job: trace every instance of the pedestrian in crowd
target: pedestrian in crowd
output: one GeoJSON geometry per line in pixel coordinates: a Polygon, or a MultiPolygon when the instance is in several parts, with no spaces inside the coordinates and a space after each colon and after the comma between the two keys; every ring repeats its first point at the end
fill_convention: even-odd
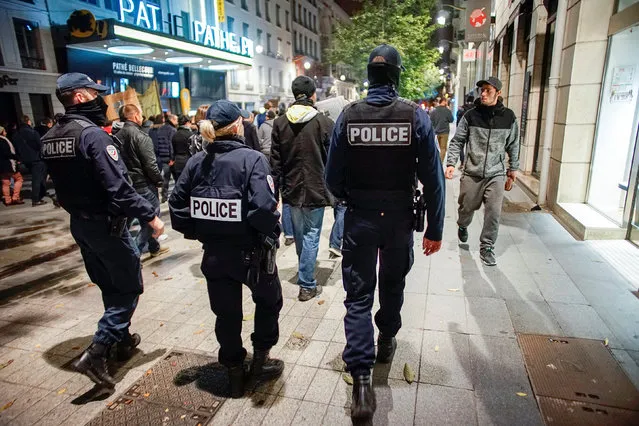
{"type": "Polygon", "coordinates": [[[6,131],[4,127],[0,126],[0,178],[2,181],[2,190],[3,202],[5,206],[14,205],[19,205],[24,204],[20,194],[23,182],[23,178],[21,174],[18,170],[18,157],[15,149],[13,145],[6,136],[6,131]],[[13,194],[11,194],[11,182],[13,179],[13,194]]]}
{"type": "Polygon", "coordinates": [[[321,293],[322,289],[318,285],[314,274],[325,207],[331,205],[331,196],[325,185],[323,178],[330,137],[334,122],[313,108],[316,100],[316,89],[314,80],[307,76],[298,76],[292,83],[292,91],[296,100],[284,116],[275,119],[271,136],[272,140],[270,161],[277,195],[281,192],[283,203],[290,205],[290,210],[296,247],[299,263],[298,283],[300,287],[298,297],[299,301],[307,301],[321,293]]]}
{"type": "Polygon", "coordinates": [[[35,129],[41,137],[48,132],[53,125],[54,124],[53,119],[52,119],[48,117],[40,121],[39,125],[35,127],[35,129]]]}
{"type": "Polygon", "coordinates": [[[16,132],[14,133],[12,141],[19,157],[29,170],[31,174],[31,190],[32,206],[39,206],[47,203],[43,198],[47,195],[46,188],[47,168],[41,154],[42,146],[40,135],[31,126],[31,119],[26,115],[22,117],[22,121],[16,132]]]}
{"type": "Polygon", "coordinates": [[[144,116],[142,117],[143,121],[141,128],[142,131],[148,135],[150,130],[154,123],[150,118],[147,118],[144,116]]]}
{"type": "MultiPolygon", "coordinates": [[[[474,98],[471,94],[466,97],[465,103],[458,109],[457,114],[457,118],[456,125],[459,126],[459,123],[464,114],[473,108],[474,108],[474,98]]],[[[463,165],[465,161],[465,145],[461,145],[459,157],[460,157],[460,161],[459,170],[463,169],[463,165]]]]}
{"type": "Polygon", "coordinates": [[[190,125],[190,118],[184,115],[180,115],[178,118],[178,124],[179,126],[172,140],[173,149],[175,162],[171,168],[173,178],[176,183],[178,179],[191,155],[189,149],[190,143],[190,139],[193,134],[190,125]]]}
{"type": "Polygon", "coordinates": [[[149,135],[153,141],[155,154],[157,159],[158,153],[158,137],[157,133],[160,128],[164,125],[164,117],[162,114],[158,114],[152,117],[153,124],[149,130],[149,135]]]}
{"type": "Polygon", "coordinates": [[[56,113],[54,116],[54,124],[58,122],[60,119],[60,118],[64,116],[64,114],[60,113],[56,113]]]}
{"type": "Polygon", "coordinates": [[[274,112],[276,112],[275,106],[274,105],[271,101],[267,101],[264,105],[264,109],[265,109],[264,113],[260,113],[256,118],[257,128],[259,129],[261,126],[266,120],[266,112],[270,110],[274,112]]]}
{"type": "Polygon", "coordinates": [[[98,84],[85,74],[69,73],[58,77],[56,95],[67,112],[43,138],[43,156],[47,164],[62,206],[70,215],[70,231],[80,249],[89,278],[100,288],[105,309],[92,343],[72,365],[79,372],[86,375],[98,385],[113,388],[116,382],[107,369],[107,357],[111,347],[116,344],[118,359],[123,360],[130,358],[133,350],[141,341],[140,336],[129,332],[132,317],[143,289],[139,253],[126,226],[126,217],[136,217],[150,225],[156,237],[163,233],[164,225],[152,205],[136,192],[130,183],[119,153],[110,136],[100,129],[106,122],[107,105],[101,96],[108,88],[98,84]]]}
{"type": "Polygon", "coordinates": [[[256,151],[260,151],[260,145],[256,126],[253,123],[253,119],[250,112],[245,110],[241,110],[243,119],[244,133],[245,144],[256,151]]]}
{"type": "Polygon", "coordinates": [[[205,142],[204,142],[199,130],[200,124],[201,121],[206,119],[206,113],[211,105],[205,104],[199,106],[195,116],[194,121],[198,127],[198,131],[191,136],[189,142],[189,151],[192,156],[199,152],[203,151],[205,142]]]}
{"type": "Polygon", "coordinates": [[[158,166],[163,176],[164,182],[161,193],[161,204],[167,201],[171,172],[171,168],[174,163],[174,156],[172,140],[177,131],[177,116],[173,114],[168,114],[164,125],[157,129],[156,134],[157,141],[156,150],[156,155],[158,162],[158,166]]]}
{"type": "Polygon", "coordinates": [[[170,196],[169,205],[173,229],[184,234],[186,239],[196,239],[204,244],[204,252],[201,269],[206,278],[211,308],[216,316],[215,334],[220,345],[218,359],[229,371],[231,397],[238,398],[244,394],[245,369],[243,364],[247,353],[242,344],[242,284],[246,283],[256,304],[254,331],[251,336],[254,351],[250,373],[257,379],[268,379],[280,376],[284,367],[283,361],[269,358],[269,351],[277,343],[279,334],[278,319],[283,302],[281,285],[276,266],[269,270],[260,255],[268,242],[276,244],[280,234],[273,183],[265,157],[245,145],[243,139],[243,119],[239,107],[230,101],[222,100],[213,103],[207,113],[206,120],[200,121],[200,131],[205,143],[205,152],[196,154],[188,163],[170,196]]]}
{"type": "Polygon", "coordinates": [[[348,104],[337,120],[332,137],[326,171],[326,182],[331,193],[349,203],[345,218],[342,266],[346,312],[344,323],[347,343],[342,355],[347,370],[353,378],[351,417],[354,422],[371,421],[376,408],[376,401],[371,379],[371,369],[375,361],[388,364],[392,359],[397,345],[395,337],[401,326],[401,311],[406,276],[413,265],[413,231],[420,214],[414,215],[414,200],[417,176],[422,184],[428,226],[423,238],[424,255],[431,255],[440,250],[444,223],[445,189],[443,170],[429,118],[417,104],[398,97],[397,90],[403,68],[399,52],[391,45],[383,44],[374,49],[369,56],[368,71],[369,90],[366,99],[348,104]],[[375,315],[375,322],[379,330],[377,358],[375,354],[374,331],[371,319],[377,276],[379,280],[380,308],[375,315]]]}
{"type": "Polygon", "coordinates": [[[519,130],[515,113],[504,106],[502,101],[498,99],[501,94],[502,82],[494,76],[487,79],[478,81],[477,86],[481,91],[481,97],[475,101],[475,107],[464,114],[453,137],[447,161],[446,177],[452,180],[461,147],[465,145],[467,149],[467,157],[460,183],[458,218],[458,239],[464,243],[468,240],[468,227],[472,221],[474,213],[484,203],[484,219],[480,242],[480,258],[487,267],[496,265],[494,247],[498,234],[500,217],[507,175],[514,183],[519,166],[519,130]],[[506,167],[506,154],[508,154],[508,167],[506,167]]]}
{"type": "Polygon", "coordinates": [[[344,200],[335,199],[333,206],[334,220],[329,239],[329,250],[331,258],[337,258],[342,256],[342,250],[344,226],[344,216],[348,206],[344,200]]]}
{"type": "Polygon", "coordinates": [[[258,131],[258,135],[260,150],[270,161],[271,141],[271,134],[273,129],[273,125],[275,118],[275,113],[270,110],[266,112],[266,120],[263,124],[258,131]]]}
{"type": "MultiPolygon", "coordinates": [[[[119,131],[116,137],[120,142],[122,147],[122,159],[126,167],[134,189],[153,206],[156,216],[160,216],[160,204],[158,196],[158,189],[163,187],[163,179],[158,167],[151,138],[140,128],[143,122],[140,109],[136,105],[128,104],[122,108],[122,115],[125,120],[123,128],[119,131]]],[[[157,257],[169,251],[169,247],[162,247],[157,239],[153,237],[153,228],[143,220],[137,218],[141,228],[135,240],[139,253],[150,253],[150,257],[157,257]]]]}
{"type": "Polygon", "coordinates": [[[450,128],[450,124],[454,121],[452,113],[448,107],[447,98],[443,98],[438,101],[438,106],[434,108],[430,114],[430,118],[438,141],[441,162],[443,163],[446,157],[450,128]]]}

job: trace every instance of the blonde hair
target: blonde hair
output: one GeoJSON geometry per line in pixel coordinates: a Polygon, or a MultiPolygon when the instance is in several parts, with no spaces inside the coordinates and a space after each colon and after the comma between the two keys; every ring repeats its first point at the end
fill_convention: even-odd
{"type": "Polygon", "coordinates": [[[196,112],[194,120],[195,123],[199,123],[201,120],[205,120],[206,114],[207,111],[210,106],[211,105],[205,104],[199,106],[196,112]]]}
{"type": "Polygon", "coordinates": [[[213,123],[209,120],[203,120],[199,122],[200,133],[203,139],[210,143],[214,142],[216,137],[233,136],[244,136],[244,128],[241,122],[241,116],[235,122],[231,123],[224,127],[215,130],[213,123]]]}

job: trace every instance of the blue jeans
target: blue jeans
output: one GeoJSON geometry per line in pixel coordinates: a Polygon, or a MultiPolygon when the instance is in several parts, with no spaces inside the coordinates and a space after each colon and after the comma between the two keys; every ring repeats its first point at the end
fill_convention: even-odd
{"type": "Polygon", "coordinates": [[[330,236],[330,248],[341,250],[342,246],[343,235],[344,229],[344,216],[347,208],[344,202],[337,202],[334,207],[334,215],[335,221],[332,228],[330,236]]]}
{"type": "Polygon", "coordinates": [[[289,237],[294,236],[293,224],[291,216],[291,207],[287,204],[283,204],[282,211],[282,226],[283,232],[285,237],[289,237]]]}
{"type": "MultiPolygon", "coordinates": [[[[135,239],[138,250],[142,253],[149,252],[154,253],[161,249],[158,240],[152,237],[153,230],[149,224],[143,220],[139,220],[140,226],[141,227],[139,232],[135,239]]],[[[160,203],[157,194],[157,188],[149,187],[138,192],[142,197],[151,203],[155,210],[156,215],[160,215],[160,203]]]]}
{"type": "Polygon", "coordinates": [[[298,255],[299,263],[298,284],[302,287],[312,289],[317,286],[317,282],[314,276],[315,268],[319,246],[320,236],[325,208],[323,207],[313,209],[291,206],[290,209],[294,233],[296,249],[298,255]]]}

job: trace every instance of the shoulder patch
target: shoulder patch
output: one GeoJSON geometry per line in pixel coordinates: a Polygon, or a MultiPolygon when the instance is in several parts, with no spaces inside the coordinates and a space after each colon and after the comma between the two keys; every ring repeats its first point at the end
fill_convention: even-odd
{"type": "Polygon", "coordinates": [[[270,188],[273,193],[275,193],[274,181],[271,175],[267,175],[267,181],[270,188]]]}
{"type": "Polygon", "coordinates": [[[409,105],[413,107],[414,108],[419,108],[419,105],[407,99],[400,97],[397,98],[398,101],[409,105]]]}
{"type": "Polygon", "coordinates": [[[119,159],[118,151],[114,145],[108,145],[106,148],[106,150],[108,154],[114,161],[118,161],[119,159]]]}

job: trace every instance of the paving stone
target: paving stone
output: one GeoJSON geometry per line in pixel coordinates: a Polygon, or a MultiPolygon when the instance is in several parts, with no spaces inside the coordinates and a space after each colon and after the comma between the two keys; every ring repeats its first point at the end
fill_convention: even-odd
{"type": "Polygon", "coordinates": [[[490,298],[466,297],[467,321],[467,329],[469,333],[474,334],[501,336],[514,335],[514,331],[506,305],[503,300],[490,298]]]}
{"type": "MultiPolygon", "coordinates": [[[[1,402],[3,406],[7,403],[13,401],[12,405],[1,413],[0,414],[0,423],[5,424],[13,424],[13,420],[32,407],[50,393],[50,392],[44,389],[29,387],[27,392],[20,392],[12,396],[8,395],[4,397],[1,402]]],[[[5,382],[0,382],[0,386],[11,385],[5,382]]],[[[36,421],[40,418],[32,420],[36,421]]]]}
{"type": "Polygon", "coordinates": [[[346,344],[345,328],[343,327],[337,327],[331,341],[337,343],[346,344]]]}
{"type": "Polygon", "coordinates": [[[453,426],[462,425],[477,425],[475,408],[474,393],[470,390],[419,383],[418,387],[415,418],[414,424],[418,425],[435,424],[444,426],[447,425],[453,426]]]}
{"type": "Polygon", "coordinates": [[[105,407],[101,404],[97,403],[90,403],[85,405],[77,407],[78,409],[72,413],[69,417],[63,420],[64,421],[59,424],[64,425],[84,425],[93,419],[105,407]]]}
{"type": "Polygon", "coordinates": [[[470,371],[469,336],[463,334],[424,330],[423,335],[423,340],[421,354],[421,365],[418,382],[469,389],[473,389],[472,379],[470,371]]]}
{"type": "Polygon", "coordinates": [[[313,340],[331,341],[335,333],[338,328],[343,327],[343,320],[322,319],[315,332],[312,337],[313,340]]]}
{"type": "Polygon", "coordinates": [[[476,392],[475,402],[477,414],[478,425],[483,426],[510,426],[514,425],[531,426],[542,426],[543,424],[539,410],[532,394],[528,393],[524,398],[516,395],[507,395],[497,392],[479,395],[478,397],[476,392]]]}
{"type": "Polygon", "coordinates": [[[271,380],[257,383],[253,391],[256,392],[265,393],[274,395],[278,395],[288,377],[295,366],[294,364],[289,363],[285,363],[283,373],[275,380],[271,380]]]}
{"type": "Polygon", "coordinates": [[[298,425],[321,425],[323,419],[327,409],[329,405],[308,401],[303,401],[300,406],[293,420],[292,424],[298,425]]]}
{"type": "Polygon", "coordinates": [[[565,274],[556,275],[536,274],[535,273],[534,278],[545,300],[549,302],[555,302],[577,304],[587,304],[588,302],[569,276],[565,274]]]}
{"type": "Polygon", "coordinates": [[[451,331],[465,333],[467,330],[466,305],[464,299],[454,296],[429,295],[427,299],[426,311],[424,324],[424,328],[430,330],[451,331]]]}
{"type": "Polygon", "coordinates": [[[622,350],[618,349],[612,349],[612,353],[628,377],[630,379],[637,389],[639,389],[639,366],[627,351],[622,350]]]}
{"type": "Polygon", "coordinates": [[[56,393],[46,393],[40,400],[17,416],[10,422],[14,425],[32,425],[69,399],[69,396],[64,394],[60,395],[56,393]]]}
{"type": "Polygon", "coordinates": [[[224,403],[215,415],[212,420],[210,424],[217,426],[230,426],[235,424],[235,420],[241,412],[246,402],[246,398],[250,398],[250,394],[245,394],[244,398],[236,399],[230,398],[224,401],[224,403]]]}
{"type": "Polygon", "coordinates": [[[190,349],[196,349],[208,336],[213,334],[213,329],[201,327],[199,325],[184,324],[160,343],[163,345],[169,346],[177,346],[190,349]]]}
{"type": "Polygon", "coordinates": [[[387,382],[374,381],[377,403],[377,408],[373,420],[373,425],[407,425],[412,424],[414,420],[417,389],[417,383],[409,384],[404,380],[387,379],[387,382]]]}
{"type": "MultiPolygon", "coordinates": [[[[447,269],[437,269],[435,268],[430,270],[428,282],[428,294],[434,294],[438,295],[464,297],[464,278],[465,272],[461,270],[447,269]]],[[[476,273],[474,270],[472,273],[476,273]]]]}
{"type": "Polygon", "coordinates": [[[344,349],[345,345],[339,343],[331,342],[328,347],[320,364],[319,367],[323,369],[331,369],[337,371],[343,371],[344,364],[342,360],[342,353],[344,349]]]}
{"type": "Polygon", "coordinates": [[[607,304],[603,305],[592,304],[594,309],[604,322],[615,335],[617,339],[611,339],[613,347],[619,347],[635,351],[639,350],[639,299],[632,297],[626,297],[623,301],[619,301],[616,305],[611,305],[607,304]]]}
{"type": "Polygon", "coordinates": [[[330,307],[330,302],[325,298],[323,292],[318,299],[313,299],[307,303],[311,303],[311,308],[307,311],[305,315],[306,317],[322,319],[330,307]],[[318,302],[322,302],[321,304],[318,302]]]}
{"type": "Polygon", "coordinates": [[[280,396],[303,399],[310,385],[317,370],[316,368],[296,365],[284,382],[284,385],[277,394],[280,396]]]}
{"type": "Polygon", "coordinates": [[[249,397],[238,416],[234,421],[234,425],[260,425],[273,403],[276,397],[272,395],[260,393],[253,393],[250,398],[249,397]]]}
{"type": "Polygon", "coordinates": [[[305,302],[297,301],[295,302],[288,313],[289,315],[305,317],[307,313],[313,306],[317,302],[315,298],[305,302]]]}
{"type": "Polygon", "coordinates": [[[304,317],[299,323],[295,329],[295,332],[300,334],[305,337],[310,338],[315,332],[319,325],[321,321],[319,318],[304,317]]]}
{"type": "Polygon", "coordinates": [[[583,305],[566,304],[551,302],[550,306],[558,322],[567,337],[577,337],[603,340],[607,338],[613,341],[615,337],[592,307],[583,305]]]}
{"type": "Polygon", "coordinates": [[[417,293],[422,294],[426,294],[428,290],[430,281],[429,274],[429,269],[425,268],[413,267],[409,273],[406,277],[406,281],[405,292],[417,293]]]}
{"type": "Polygon", "coordinates": [[[164,344],[164,341],[184,325],[177,323],[161,322],[156,330],[145,339],[148,343],[164,344]]]}
{"type": "Polygon", "coordinates": [[[264,418],[262,424],[266,426],[274,426],[287,425],[291,424],[294,417],[299,407],[303,403],[300,400],[291,398],[277,397],[271,406],[268,412],[264,418]]]}
{"type": "Polygon", "coordinates": [[[318,367],[320,364],[329,345],[329,342],[323,341],[314,341],[310,341],[310,342],[297,361],[297,364],[302,365],[313,367],[318,367]]]}
{"type": "Polygon", "coordinates": [[[342,301],[334,301],[329,308],[324,316],[324,319],[342,320],[346,313],[346,309],[342,301]]]}
{"type": "MultiPolygon", "coordinates": [[[[397,347],[387,377],[404,380],[404,367],[407,363],[415,374],[417,380],[420,363],[420,356],[422,345],[422,333],[421,329],[414,329],[402,328],[396,336],[397,342],[397,347]]],[[[375,368],[375,375],[379,376],[377,371],[379,367],[383,368],[383,365],[377,364],[375,368]]]]}
{"type": "Polygon", "coordinates": [[[303,400],[325,404],[329,404],[335,389],[337,381],[341,379],[341,373],[336,371],[319,369],[314,377],[313,382],[306,394],[303,400]]]}
{"type": "Polygon", "coordinates": [[[417,329],[421,329],[423,326],[426,304],[426,294],[410,293],[404,292],[404,302],[401,311],[402,327],[417,329]]]}
{"type": "Polygon", "coordinates": [[[340,407],[329,405],[325,414],[322,424],[324,426],[351,426],[352,422],[350,416],[350,410],[340,407]]]}
{"type": "Polygon", "coordinates": [[[330,405],[338,407],[349,410],[349,417],[350,415],[350,410],[352,399],[352,386],[345,382],[342,375],[346,373],[340,373],[340,377],[337,382],[333,394],[331,398],[330,405]]]}
{"type": "Polygon", "coordinates": [[[548,303],[544,302],[507,300],[506,303],[514,329],[518,333],[542,334],[555,335],[564,335],[548,303]]]}
{"type": "Polygon", "coordinates": [[[615,305],[621,300],[627,299],[631,290],[637,290],[629,288],[627,282],[620,284],[606,279],[594,278],[589,276],[571,275],[570,277],[589,304],[608,305],[615,305]]]}

